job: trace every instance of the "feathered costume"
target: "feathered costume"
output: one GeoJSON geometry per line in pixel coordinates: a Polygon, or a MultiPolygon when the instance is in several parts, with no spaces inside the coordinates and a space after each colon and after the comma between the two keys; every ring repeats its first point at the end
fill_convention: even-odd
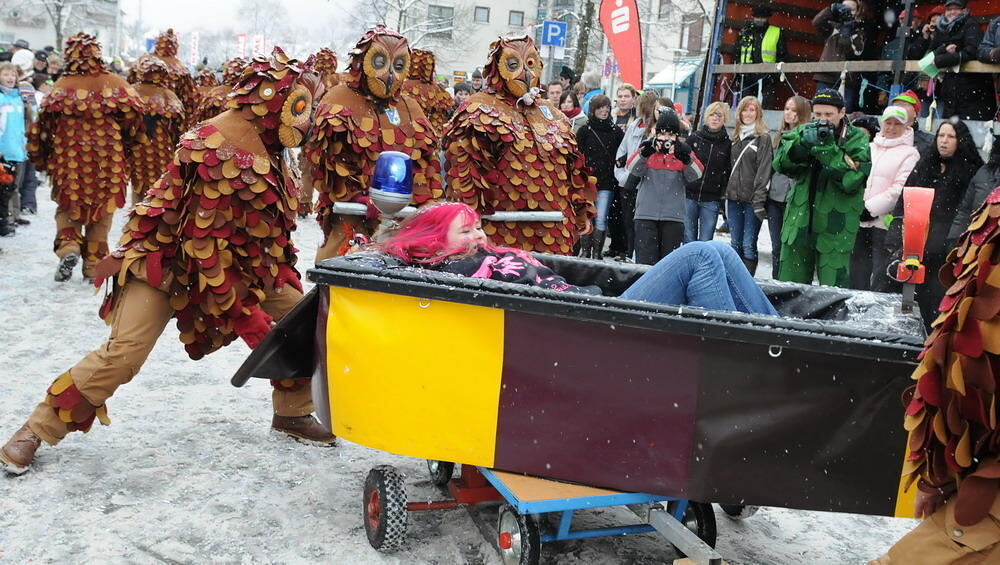
{"type": "Polygon", "coordinates": [[[37,170],[48,172],[58,210],[55,249],[60,258],[72,253],[83,255],[85,276],[89,276],[88,270],[107,253],[107,233],[114,210],[124,206],[129,179],[126,155],[141,134],[143,103],[135,89],[122,78],[107,71],[101,57],[101,48],[95,37],[80,32],[66,40],[64,73],[41,104],[38,120],[31,126],[28,136],[28,153],[37,170]]]}
{"type": "Polygon", "coordinates": [[[240,56],[227,61],[224,65],[222,84],[213,87],[200,97],[196,112],[195,121],[202,122],[218,115],[227,109],[229,94],[239,79],[243,70],[247,66],[248,61],[240,56]]]}
{"type": "Polygon", "coordinates": [[[130,215],[118,252],[124,258],[118,281],[122,283],[135,262],[142,262],[148,283],[155,288],[167,283],[181,338],[190,357],[197,359],[235,340],[234,323],[258,309],[266,290],[275,286],[283,267],[293,267],[297,257],[289,235],[294,229],[298,195],[282,148],[300,146],[310,125],[313,85],[298,79],[304,70],[297,60],[287,58],[278,47],[272,58],[255,57],[232,92],[231,109],[184,134],[172,164],[130,215]]]}
{"type": "Polygon", "coordinates": [[[410,68],[410,51],[407,39],[381,25],[363,35],[352,51],[348,80],[328,90],[317,108],[314,131],[315,143],[306,155],[312,169],[313,185],[319,193],[317,216],[325,236],[324,244],[317,253],[317,260],[345,253],[356,232],[371,236],[375,228],[374,213],[366,217],[333,214],[333,202],[352,202],[369,203],[368,192],[378,155],[383,151],[399,151],[413,158],[413,203],[418,204],[442,197],[440,165],[435,153],[438,141],[432,127],[415,101],[398,96],[410,68]]]}
{"type": "Polygon", "coordinates": [[[991,194],[977,213],[940,272],[941,281],[947,290],[914,376],[917,384],[907,390],[905,428],[909,431],[908,454],[904,468],[908,486],[917,480],[921,490],[949,495],[956,491],[954,517],[958,524],[968,526],[983,520],[1000,492],[1000,430],[998,426],[997,389],[1000,381],[1000,194],[1000,188],[991,194]]]}
{"type": "Polygon", "coordinates": [[[148,189],[159,179],[173,159],[174,152],[181,134],[184,117],[184,110],[180,99],[164,85],[171,83],[166,65],[157,58],[147,58],[139,62],[130,72],[130,79],[143,101],[144,115],[145,139],[132,148],[129,161],[132,184],[132,201],[136,202],[142,199],[148,189]]]}
{"type": "Polygon", "coordinates": [[[153,52],[140,57],[137,64],[146,58],[155,57],[164,62],[168,69],[169,84],[164,86],[174,92],[182,102],[185,113],[185,129],[193,124],[199,100],[197,87],[190,72],[177,57],[179,46],[177,35],[172,29],[168,29],[156,37],[153,52]]]}
{"type": "Polygon", "coordinates": [[[326,89],[329,89],[339,84],[340,80],[337,70],[339,64],[337,54],[331,49],[324,47],[319,50],[314,56],[313,63],[313,70],[319,77],[326,89]]]}
{"type": "MultiPolygon", "coordinates": [[[[315,190],[312,177],[313,167],[309,166],[309,161],[306,155],[318,150],[315,139],[311,137],[306,142],[298,159],[302,180],[300,194],[299,217],[304,218],[313,212],[313,204],[315,197],[315,190]]],[[[340,83],[340,77],[337,72],[338,60],[336,53],[325,46],[312,56],[312,67],[327,91],[340,83]]]]}
{"type": "Polygon", "coordinates": [[[409,78],[404,84],[402,92],[403,96],[409,96],[415,99],[436,132],[441,133],[450,116],[454,101],[447,91],[435,82],[435,55],[430,51],[413,48],[409,78]]]}
{"type": "Polygon", "coordinates": [[[536,96],[542,61],[529,36],[499,38],[492,44],[488,61],[484,69],[487,90],[473,95],[456,113],[443,133],[447,161],[448,197],[468,204],[484,215],[499,211],[559,211],[565,216],[562,222],[484,222],[484,230],[494,244],[547,253],[568,254],[595,214],[596,179],[591,176],[568,123],[554,106],[536,96]]]}

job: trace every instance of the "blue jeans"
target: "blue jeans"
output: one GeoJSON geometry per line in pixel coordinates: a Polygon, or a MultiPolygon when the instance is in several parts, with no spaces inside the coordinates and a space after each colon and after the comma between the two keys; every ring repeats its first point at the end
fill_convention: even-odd
{"type": "Polygon", "coordinates": [[[597,203],[596,201],[597,214],[594,222],[596,230],[607,231],[607,218],[609,209],[614,196],[614,191],[608,190],[600,190],[598,193],[597,203]]]}
{"type": "Polygon", "coordinates": [[[761,223],[754,213],[752,204],[747,202],[728,200],[727,205],[732,246],[739,256],[748,260],[757,260],[757,241],[761,223]]]}
{"type": "Polygon", "coordinates": [[[693,242],[677,249],[662,259],[646,272],[621,295],[623,299],[675,305],[690,305],[712,310],[735,311],[754,314],[779,315],[750,275],[742,261],[728,245],[719,241],[693,242]]]}
{"type": "Polygon", "coordinates": [[[721,203],[717,201],[709,201],[701,202],[691,199],[686,199],[686,215],[685,220],[684,243],[689,243],[693,241],[711,241],[714,236],[717,219],[721,203]]]}

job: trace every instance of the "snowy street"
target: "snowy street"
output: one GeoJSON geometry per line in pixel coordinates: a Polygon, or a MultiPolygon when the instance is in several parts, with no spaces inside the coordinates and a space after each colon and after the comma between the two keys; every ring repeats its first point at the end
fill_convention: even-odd
{"type": "MultiPolygon", "coordinates": [[[[362,522],[362,486],[369,468],[390,463],[405,472],[410,500],[428,500],[441,496],[429,482],[424,461],[395,456],[341,440],[335,448],[311,447],[270,433],[271,385],[258,379],[237,390],[228,381],[250,350],[240,341],[195,363],[187,357],[171,322],[140,374],[107,403],[112,426],[95,425],[89,434],[72,433],[59,447],[41,447],[32,471],[20,477],[0,476],[0,563],[198,564],[203,563],[375,563],[500,564],[499,556],[464,509],[409,514],[409,539],[397,554],[379,554],[369,546],[362,522]]],[[[5,317],[0,331],[0,442],[20,427],[51,381],[106,338],[108,329],[96,313],[102,297],[81,280],[79,266],[69,283],[53,282],[57,261],[52,251],[55,208],[44,185],[38,189],[40,211],[13,237],[0,238],[0,311],[5,317]]],[[[878,556],[916,523],[911,520],[766,508],[745,521],[733,521],[716,508],[719,536],[718,549],[730,564],[861,564],[878,556]]],[[[543,544],[542,562],[565,564],[624,563],[669,563],[678,556],[658,534],[645,535],[543,544]]],[[[314,218],[307,218],[296,233],[302,271],[310,264],[321,235],[314,218]]],[[[600,526],[635,518],[626,509],[596,513],[580,521],[579,526],[600,526]]],[[[760,277],[770,276],[767,225],[761,231],[760,277]]],[[[124,217],[119,211],[110,238],[114,248],[124,217]]],[[[484,511],[484,520],[495,520],[495,512],[484,511]]]]}

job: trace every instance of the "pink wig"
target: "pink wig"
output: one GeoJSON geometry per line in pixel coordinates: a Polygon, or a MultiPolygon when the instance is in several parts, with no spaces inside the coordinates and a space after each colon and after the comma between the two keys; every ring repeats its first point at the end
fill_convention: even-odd
{"type": "Polygon", "coordinates": [[[469,248],[461,247],[451,249],[447,248],[447,236],[449,227],[456,217],[461,217],[465,225],[475,224],[479,219],[479,214],[465,203],[447,202],[423,208],[402,223],[398,229],[384,241],[374,247],[378,250],[401,259],[407,263],[436,264],[450,257],[467,252],[469,248]]]}

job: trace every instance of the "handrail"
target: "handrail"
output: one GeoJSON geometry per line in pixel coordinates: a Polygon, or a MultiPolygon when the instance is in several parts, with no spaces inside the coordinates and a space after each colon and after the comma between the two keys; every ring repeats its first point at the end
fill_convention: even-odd
{"type": "MultiPolygon", "coordinates": [[[[797,73],[840,72],[844,70],[851,72],[892,72],[893,60],[869,60],[867,61],[840,61],[806,62],[799,63],[785,62],[779,71],[776,63],[738,64],[723,64],[715,65],[714,74],[769,74],[783,72],[787,74],[797,73]]],[[[1000,73],[1000,64],[988,64],[977,61],[971,61],[962,65],[960,71],[964,73],[987,73],[991,74],[1000,73]]],[[[905,64],[905,72],[917,72],[921,70],[917,60],[907,60],[905,64]]]]}

